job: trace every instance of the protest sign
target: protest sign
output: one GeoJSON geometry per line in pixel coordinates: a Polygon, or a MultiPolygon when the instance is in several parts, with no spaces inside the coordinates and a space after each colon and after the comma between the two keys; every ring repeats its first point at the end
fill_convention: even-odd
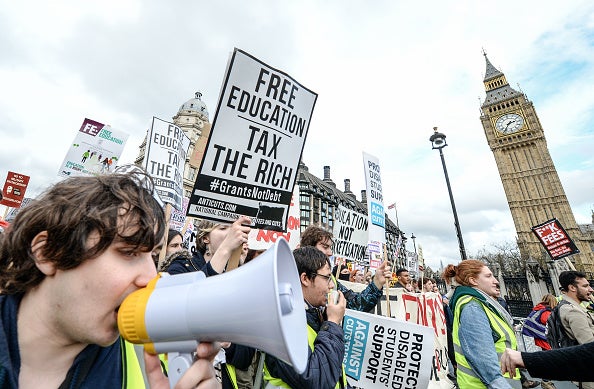
{"type": "Polygon", "coordinates": [[[25,175],[9,171],[2,191],[3,195],[0,204],[4,205],[8,207],[17,208],[21,207],[30,178],[30,177],[25,175]]]}
{"type": "MultiPolygon", "coordinates": [[[[402,288],[390,289],[390,312],[392,317],[411,323],[417,324],[431,328],[434,334],[432,365],[428,389],[437,389],[454,388],[453,384],[447,377],[449,366],[449,362],[447,356],[447,334],[446,319],[441,296],[437,293],[430,292],[426,293],[416,293],[408,292],[402,288]]],[[[386,300],[383,298],[380,305],[379,313],[386,312],[386,300]]]]}
{"type": "Polygon", "coordinates": [[[353,386],[371,389],[397,388],[424,389],[428,387],[431,373],[431,367],[433,356],[434,332],[432,328],[395,319],[347,309],[343,322],[345,346],[344,362],[345,372],[353,386]]]}
{"type": "Polygon", "coordinates": [[[189,201],[189,197],[183,197],[182,202],[182,210],[172,209],[170,218],[169,227],[178,231],[182,231],[186,221],[186,212],[189,201]]]}
{"type": "Polygon", "coordinates": [[[126,142],[128,138],[128,134],[114,130],[109,126],[90,119],[85,118],[59,170],[58,175],[63,177],[76,176],[85,176],[113,171],[120,157],[126,142]]]}
{"type": "Polygon", "coordinates": [[[383,250],[382,246],[379,242],[375,241],[370,241],[367,246],[367,256],[369,263],[369,268],[374,269],[378,268],[381,264],[382,260],[382,254],[383,250]]]}
{"type": "Polygon", "coordinates": [[[230,60],[203,159],[194,186],[187,215],[222,222],[232,222],[242,215],[252,216],[253,227],[286,232],[289,207],[300,160],[317,95],[306,88],[285,73],[269,66],[243,51],[235,49],[230,60]]]}
{"type": "Polygon", "coordinates": [[[406,251],[406,266],[408,271],[411,278],[416,279],[418,275],[419,265],[418,261],[418,257],[416,253],[408,251],[406,251]]]}
{"type": "Polygon", "coordinates": [[[295,249],[300,241],[300,219],[299,196],[299,186],[295,185],[291,202],[289,209],[289,215],[287,225],[287,231],[285,232],[271,230],[255,229],[251,229],[248,238],[248,248],[255,250],[266,250],[272,246],[281,237],[285,238],[291,249],[295,249]]]}
{"type": "Polygon", "coordinates": [[[571,238],[556,218],[554,218],[532,228],[533,232],[547,251],[553,260],[556,260],[570,255],[579,253],[579,250],[571,238]]]}
{"type": "Polygon", "coordinates": [[[152,178],[157,192],[162,201],[170,204],[176,209],[180,211],[183,209],[182,198],[183,200],[183,175],[188,148],[190,144],[190,139],[183,130],[172,123],[153,117],[151,128],[147,135],[146,150],[144,162],[145,168],[152,178]]]}
{"type": "Polygon", "coordinates": [[[26,207],[33,199],[28,197],[24,197],[22,201],[21,206],[18,208],[10,208],[5,218],[5,221],[10,222],[12,222],[20,211],[22,209],[26,207]]]}
{"type": "Polygon", "coordinates": [[[369,241],[373,241],[385,243],[385,215],[383,203],[382,185],[379,162],[377,158],[367,153],[363,152],[363,158],[366,186],[368,213],[370,223],[369,230],[369,241]]]}
{"type": "Polygon", "coordinates": [[[364,261],[368,240],[368,220],[367,215],[363,214],[339,205],[334,214],[333,239],[333,252],[335,256],[345,258],[351,261],[360,263],[364,261]]]}

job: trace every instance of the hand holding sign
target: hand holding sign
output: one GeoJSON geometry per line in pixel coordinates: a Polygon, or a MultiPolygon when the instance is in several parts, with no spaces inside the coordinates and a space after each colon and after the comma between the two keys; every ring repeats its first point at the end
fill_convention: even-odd
{"type": "Polygon", "coordinates": [[[392,277],[392,273],[390,269],[390,262],[386,261],[383,261],[379,267],[376,270],[374,277],[374,282],[377,287],[381,290],[386,283],[386,281],[391,279],[392,277]]]}
{"type": "Polygon", "coordinates": [[[232,225],[217,225],[215,229],[208,234],[208,238],[205,238],[205,243],[211,246],[210,249],[214,251],[213,257],[210,262],[214,270],[220,273],[227,267],[230,271],[238,265],[231,266],[231,262],[236,259],[238,261],[243,244],[247,243],[250,230],[251,219],[246,216],[240,216],[232,225]],[[226,266],[229,261],[230,265],[226,266]]]}

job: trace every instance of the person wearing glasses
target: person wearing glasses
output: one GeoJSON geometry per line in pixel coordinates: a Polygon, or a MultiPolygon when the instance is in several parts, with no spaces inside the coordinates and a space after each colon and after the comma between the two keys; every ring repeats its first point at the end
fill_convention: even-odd
{"type": "Polygon", "coordinates": [[[325,254],[314,247],[305,246],[292,251],[296,262],[305,304],[309,349],[308,362],[305,371],[299,375],[292,366],[268,354],[266,355],[264,369],[264,377],[268,384],[267,388],[350,388],[347,382],[343,367],[344,346],[343,331],[341,325],[346,310],[346,301],[342,292],[337,292],[337,298],[332,297],[335,286],[332,276],[330,264],[325,254]]]}
{"type": "MultiPolygon", "coordinates": [[[[392,273],[390,269],[389,262],[385,261],[376,270],[373,280],[363,291],[359,293],[347,288],[340,282],[336,281],[337,290],[343,293],[347,301],[347,308],[359,311],[368,312],[372,311],[383,294],[383,287],[387,280],[391,279],[392,273]]],[[[333,255],[332,247],[333,243],[333,237],[332,233],[318,226],[310,225],[302,232],[300,242],[300,247],[312,246],[316,248],[324,253],[328,259],[333,255]]]]}

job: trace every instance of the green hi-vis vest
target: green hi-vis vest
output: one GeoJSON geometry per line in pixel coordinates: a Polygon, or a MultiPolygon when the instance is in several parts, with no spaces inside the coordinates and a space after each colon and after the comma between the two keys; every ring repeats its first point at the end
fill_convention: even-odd
{"type": "MultiPolygon", "coordinates": [[[[136,354],[133,344],[121,338],[120,341],[120,347],[122,356],[123,370],[122,389],[146,389],[143,372],[143,370],[136,354]]],[[[167,362],[165,354],[160,354],[159,357],[161,361],[161,367],[165,372],[167,369],[167,362]]]]}
{"type": "MultiPolygon", "coordinates": [[[[495,344],[495,348],[499,361],[506,348],[517,350],[517,340],[514,331],[505,320],[490,309],[482,302],[478,299],[469,295],[464,295],[458,299],[454,312],[453,332],[452,330],[455,355],[457,366],[457,380],[458,384],[461,389],[472,388],[486,388],[486,386],[481,380],[478,375],[472,368],[463,354],[458,334],[460,323],[460,317],[463,307],[472,300],[477,301],[485,312],[489,321],[491,328],[499,337],[495,344]]],[[[519,379],[519,370],[516,369],[516,373],[514,379],[519,379]]],[[[510,378],[507,372],[503,377],[510,378]]]]}
{"type": "MultiPolygon", "coordinates": [[[[269,372],[267,368],[266,364],[264,364],[264,379],[272,385],[281,388],[286,388],[291,389],[291,387],[279,378],[272,377],[269,372]]],[[[317,333],[307,324],[308,338],[308,342],[309,346],[312,351],[314,350],[314,342],[317,337],[317,333]]],[[[339,389],[341,386],[341,382],[342,380],[342,387],[345,388],[347,387],[346,375],[344,370],[344,366],[342,366],[342,374],[341,379],[336,385],[334,389],[339,389]]],[[[266,387],[269,388],[269,386],[266,387]]]]}

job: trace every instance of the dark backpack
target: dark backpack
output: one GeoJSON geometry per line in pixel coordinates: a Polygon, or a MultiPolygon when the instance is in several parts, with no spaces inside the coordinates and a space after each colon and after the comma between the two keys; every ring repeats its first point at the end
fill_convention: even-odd
{"type": "Polygon", "coordinates": [[[559,310],[561,306],[570,303],[562,299],[557,306],[553,309],[547,321],[547,340],[550,345],[553,349],[568,347],[573,346],[578,344],[577,341],[569,337],[564,327],[560,317],[559,310]]]}
{"type": "Polygon", "coordinates": [[[546,311],[551,311],[551,309],[547,307],[547,308],[536,311],[532,310],[524,322],[522,329],[522,334],[531,337],[547,341],[547,329],[546,325],[542,324],[541,319],[542,314],[546,311]]]}

